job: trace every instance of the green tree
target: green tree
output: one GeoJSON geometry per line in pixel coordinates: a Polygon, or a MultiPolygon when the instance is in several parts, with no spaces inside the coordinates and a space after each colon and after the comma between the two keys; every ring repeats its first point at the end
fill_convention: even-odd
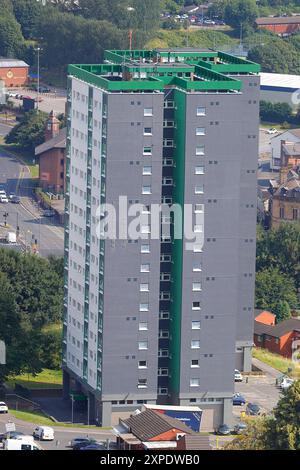
{"type": "Polygon", "coordinates": [[[298,303],[297,297],[297,293],[293,279],[288,276],[288,275],[280,273],[279,268],[267,268],[257,273],[256,278],[256,308],[267,309],[274,312],[278,307],[279,302],[287,302],[290,308],[296,308],[298,303]]]}
{"type": "Polygon", "coordinates": [[[24,45],[24,39],[22,35],[21,28],[12,13],[6,12],[7,11],[2,12],[2,4],[1,4],[0,27],[0,56],[9,57],[18,57],[24,45]]]}
{"type": "Polygon", "coordinates": [[[259,418],[252,421],[247,422],[248,427],[246,431],[241,435],[228,444],[223,448],[226,450],[249,450],[254,451],[265,450],[269,450],[273,449],[272,445],[273,445],[270,432],[271,424],[272,419],[268,418],[259,418]]]}
{"type": "Polygon", "coordinates": [[[217,0],[212,6],[210,10],[212,14],[216,14],[225,20],[225,22],[234,28],[240,29],[241,25],[245,27],[249,25],[254,26],[255,21],[258,16],[258,10],[257,5],[255,0],[217,0]]]}
{"type": "Polygon", "coordinates": [[[275,38],[263,44],[258,45],[252,48],[249,52],[248,59],[261,64],[263,72],[290,74],[300,74],[300,56],[296,48],[291,44],[279,38],[275,38]]]}
{"type": "Polygon", "coordinates": [[[45,127],[48,116],[46,113],[41,112],[34,110],[26,113],[20,123],[15,126],[5,138],[5,142],[9,144],[15,144],[19,146],[24,149],[34,152],[35,147],[40,144],[44,142],[45,127]]]}
{"type": "Polygon", "coordinates": [[[279,401],[274,411],[274,421],[272,424],[272,433],[274,436],[274,448],[281,450],[300,450],[300,381],[298,380],[285,392],[279,401]]]}
{"type": "Polygon", "coordinates": [[[39,18],[42,13],[43,6],[35,0],[12,0],[13,10],[16,19],[21,26],[23,36],[27,39],[31,38],[35,38],[36,34],[36,26],[39,18]]]}
{"type": "Polygon", "coordinates": [[[289,304],[288,305],[287,301],[280,301],[282,300],[278,301],[274,309],[273,313],[276,314],[276,322],[278,323],[284,320],[290,319],[291,317],[291,310],[289,304]]]}

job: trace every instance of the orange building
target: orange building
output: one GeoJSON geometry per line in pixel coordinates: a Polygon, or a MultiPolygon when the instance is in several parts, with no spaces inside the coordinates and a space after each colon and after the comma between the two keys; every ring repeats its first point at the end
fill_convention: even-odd
{"type": "Polygon", "coordinates": [[[256,19],[256,24],[259,29],[265,29],[270,31],[278,35],[283,36],[287,36],[299,31],[300,27],[300,16],[294,16],[292,17],[264,17],[256,19]]]}
{"type": "Polygon", "coordinates": [[[299,350],[298,344],[300,339],[300,320],[292,317],[291,319],[285,320],[275,325],[266,324],[255,320],[254,325],[254,340],[255,346],[266,349],[273,353],[275,353],[287,358],[291,358],[294,352],[299,350]]]}
{"type": "Polygon", "coordinates": [[[65,189],[65,163],[66,141],[66,128],[61,130],[60,129],[60,121],[55,116],[53,111],[52,111],[46,124],[45,135],[45,142],[37,147],[35,150],[35,155],[39,157],[39,174],[40,186],[44,191],[48,191],[56,194],[59,193],[63,193],[65,189]]]}
{"type": "Polygon", "coordinates": [[[6,87],[19,87],[23,86],[27,83],[28,79],[29,65],[24,62],[25,61],[10,59],[0,59],[0,80],[4,81],[6,87]]]}
{"type": "Polygon", "coordinates": [[[272,326],[275,325],[276,319],[276,315],[268,311],[264,310],[262,311],[257,311],[257,313],[255,317],[255,321],[258,322],[268,325],[272,326]]]}

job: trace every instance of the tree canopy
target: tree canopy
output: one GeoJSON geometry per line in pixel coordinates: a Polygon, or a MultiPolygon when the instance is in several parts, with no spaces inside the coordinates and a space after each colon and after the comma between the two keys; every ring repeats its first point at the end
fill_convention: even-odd
{"type": "Polygon", "coordinates": [[[36,110],[33,110],[26,113],[22,119],[9,133],[5,138],[5,142],[9,144],[14,144],[18,145],[24,149],[29,150],[34,152],[35,147],[40,144],[44,142],[45,126],[48,116],[46,113],[40,112],[36,110]]]}

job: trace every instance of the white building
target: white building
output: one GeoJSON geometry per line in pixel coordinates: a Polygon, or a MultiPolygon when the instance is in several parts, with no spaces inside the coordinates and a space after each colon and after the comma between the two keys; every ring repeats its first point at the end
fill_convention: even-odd
{"type": "Polygon", "coordinates": [[[269,73],[260,73],[261,80],[261,84],[260,88],[261,92],[260,97],[261,100],[270,102],[275,103],[288,103],[294,110],[298,109],[300,102],[300,76],[298,75],[281,74],[269,73]],[[296,92],[299,90],[299,93],[296,92]]]}

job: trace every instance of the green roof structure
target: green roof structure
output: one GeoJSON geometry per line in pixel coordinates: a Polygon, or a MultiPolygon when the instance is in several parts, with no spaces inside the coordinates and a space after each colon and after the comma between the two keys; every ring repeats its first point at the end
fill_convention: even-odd
{"type": "Polygon", "coordinates": [[[260,70],[260,65],[222,52],[214,51],[210,49],[180,48],[176,49],[134,50],[124,50],[104,51],[105,64],[85,64],[69,65],[68,74],[110,92],[131,92],[138,91],[159,92],[170,86],[188,91],[241,91],[242,83],[237,76],[248,74],[257,74],[260,70]]]}

